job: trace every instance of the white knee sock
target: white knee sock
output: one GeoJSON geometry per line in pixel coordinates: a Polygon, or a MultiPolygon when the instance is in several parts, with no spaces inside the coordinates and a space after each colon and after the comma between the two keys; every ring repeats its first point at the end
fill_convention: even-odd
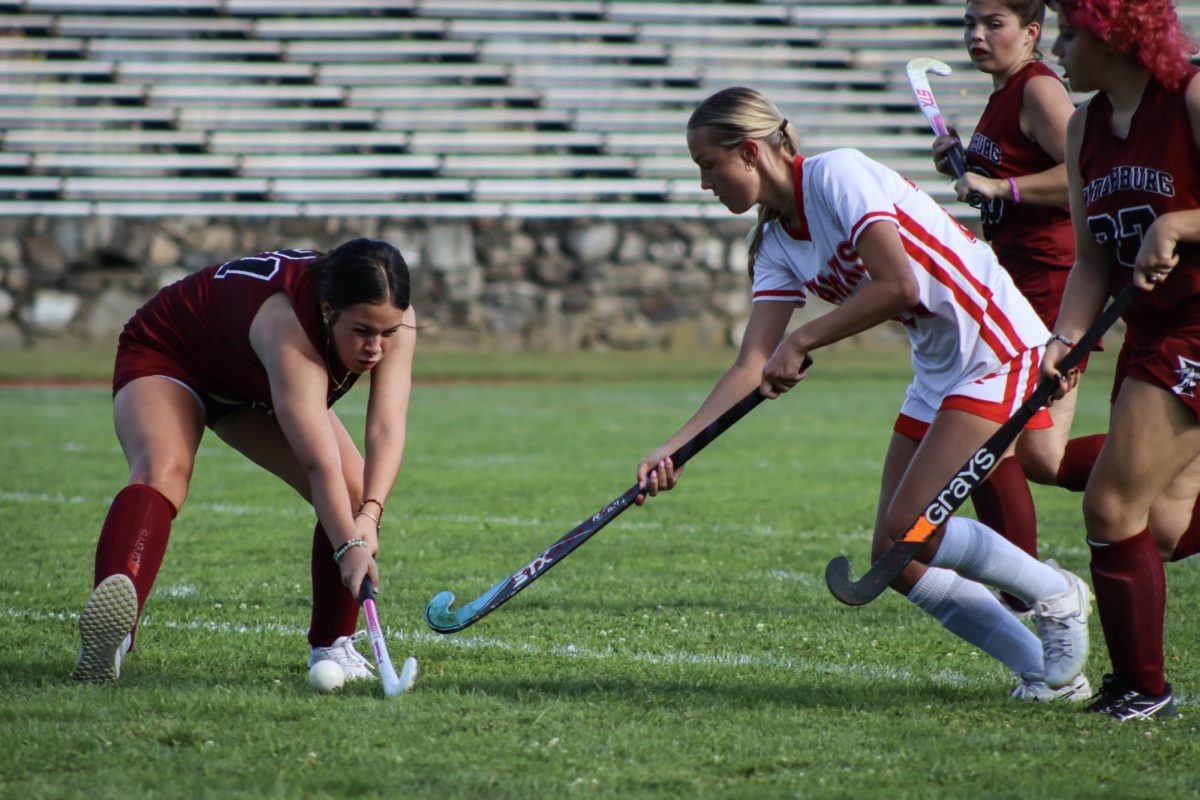
{"type": "Polygon", "coordinates": [[[970,518],[954,516],[945,525],[941,545],[929,565],[955,570],[959,575],[1008,592],[1029,604],[1066,590],[1068,583],[1054,568],[1035,559],[986,526],[970,518]]]}
{"type": "Polygon", "coordinates": [[[1034,633],[1011,615],[983,585],[960,577],[950,570],[929,568],[907,596],[910,601],[933,617],[947,630],[1003,663],[1014,673],[1028,677],[1040,677],[1043,673],[1042,643],[1034,633]]]}

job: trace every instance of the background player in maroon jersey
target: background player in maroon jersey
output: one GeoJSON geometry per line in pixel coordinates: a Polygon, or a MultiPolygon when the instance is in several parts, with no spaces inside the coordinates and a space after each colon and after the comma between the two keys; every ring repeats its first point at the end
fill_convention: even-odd
{"type": "Polygon", "coordinates": [[[92,682],[115,680],[166,550],[172,521],[187,497],[195,457],[205,426],[254,462],[281,478],[314,506],[318,521],[312,544],[313,607],[309,632],[310,660],[337,660],[350,678],[370,677],[368,663],[353,646],[359,607],[356,597],[363,579],[377,585],[378,524],[401,463],[415,341],[415,314],[410,306],[408,269],[399,251],[385,242],[356,238],[325,254],[304,250],[267,252],[209,267],[163,289],[134,315],[121,334],[113,376],[115,430],[129,465],[129,483],[113,500],[97,544],[94,589],[80,617],[82,647],[74,678],[92,682]],[[372,375],[365,427],[366,460],[330,406],[367,370],[372,375]]]}
{"type": "MultiPolygon", "coordinates": [[[[966,201],[973,193],[982,197],[981,220],[983,231],[1000,261],[1049,329],[1054,326],[1074,253],[1074,242],[1068,210],[1066,168],[1063,163],[1066,127],[1074,106],[1061,80],[1042,59],[1038,48],[1046,9],[1043,0],[969,0],[964,9],[964,40],[976,69],[992,77],[994,89],[965,150],[968,172],[955,183],[959,200],[966,201]]],[[[1003,460],[972,496],[978,518],[1029,553],[1037,557],[1037,522],[1033,499],[1025,478],[1082,492],[1104,435],[1087,436],[1068,441],[1075,409],[1075,396],[1070,394],[1052,407],[1053,428],[1026,432],[1017,443],[1016,457],[1003,460]]],[[[932,148],[940,172],[953,175],[945,153],[960,144],[956,135],[937,137],[932,148]]],[[[1006,603],[1019,610],[1028,610],[1018,599],[1005,596],[1006,603]]]]}
{"type": "MultiPolygon", "coordinates": [[[[1083,503],[1095,591],[1113,668],[1098,699],[1088,709],[1122,719],[1175,715],[1173,692],[1164,675],[1163,633],[1166,593],[1163,559],[1181,559],[1200,550],[1200,536],[1193,525],[1193,505],[1200,489],[1200,319],[1200,82],[1187,57],[1197,49],[1183,30],[1169,0],[1070,0],[1056,3],[1061,33],[1054,49],[1073,89],[1098,93],[1072,116],[1067,135],[1067,164],[1077,253],[1056,330],[1065,340],[1079,336],[1108,296],[1132,280],[1145,291],[1126,312],[1127,331],[1117,367],[1108,437],[1095,464],[1083,503]]],[[[1042,370],[1052,375],[1067,346],[1055,340],[1048,349],[1042,370]]],[[[1073,388],[1078,375],[1066,375],[1064,389],[1073,388]]]]}

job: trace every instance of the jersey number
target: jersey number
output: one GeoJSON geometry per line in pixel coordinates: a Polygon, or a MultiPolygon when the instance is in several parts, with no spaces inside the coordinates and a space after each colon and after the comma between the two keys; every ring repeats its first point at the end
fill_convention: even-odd
{"type": "Polygon", "coordinates": [[[314,252],[305,250],[280,250],[256,256],[247,257],[225,263],[217,269],[214,275],[214,279],[223,279],[230,275],[242,275],[266,281],[270,280],[279,272],[281,258],[296,259],[312,258],[314,252]]]}
{"type": "Polygon", "coordinates": [[[1115,218],[1110,214],[1100,214],[1088,218],[1088,225],[1094,239],[1100,246],[1112,246],[1116,251],[1118,262],[1124,266],[1133,268],[1144,236],[1156,219],[1155,211],[1147,205],[1121,209],[1115,218]]]}
{"type": "Polygon", "coordinates": [[[231,275],[241,275],[268,281],[278,272],[280,266],[279,259],[273,255],[264,257],[260,256],[248,257],[225,263],[214,274],[215,279],[223,279],[231,275]]]}

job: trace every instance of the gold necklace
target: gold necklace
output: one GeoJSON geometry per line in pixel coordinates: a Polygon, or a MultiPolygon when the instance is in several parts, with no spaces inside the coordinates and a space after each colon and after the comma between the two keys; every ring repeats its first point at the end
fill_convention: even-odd
{"type": "Polygon", "coordinates": [[[346,372],[341,381],[334,377],[332,366],[333,354],[331,349],[332,345],[332,333],[328,321],[326,321],[326,358],[327,370],[330,380],[334,382],[334,393],[340,393],[352,374],[352,370],[346,369],[346,372]]]}

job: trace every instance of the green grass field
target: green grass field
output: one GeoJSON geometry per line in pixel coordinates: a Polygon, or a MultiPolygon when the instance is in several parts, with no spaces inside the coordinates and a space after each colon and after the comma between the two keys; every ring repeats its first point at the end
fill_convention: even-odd
{"type": "MultiPolygon", "coordinates": [[[[624,515],[505,607],[463,633],[439,637],[423,625],[424,603],[446,588],[466,602],[523,564],[630,485],[638,458],[672,432],[701,400],[728,356],[421,357],[405,465],[385,518],[380,611],[395,662],[416,654],[422,669],[413,692],[389,702],[376,686],[354,685],[338,696],[315,695],[306,685],[307,563],[313,516],[302,501],[210,436],[203,443],[190,499],[179,518],[133,654],[117,687],[80,687],[68,680],[78,647],[77,613],[89,593],[94,545],[110,498],[123,485],[124,463],[112,432],[108,391],[102,387],[16,386],[0,389],[0,543],[6,558],[0,577],[0,798],[106,797],[525,797],[1168,798],[1200,795],[1200,649],[1190,611],[1200,599],[1200,562],[1168,565],[1167,674],[1181,692],[1183,718],[1162,724],[1119,724],[1066,707],[1016,703],[1004,668],[957,640],[892,592],[860,609],[838,605],[823,586],[824,564],[841,553],[865,570],[882,453],[909,373],[904,353],[845,349],[820,355],[808,382],[750,415],[693,461],[678,491],[624,515]]],[[[1078,495],[1036,486],[1043,555],[1087,574],[1078,495]]],[[[1078,434],[1103,430],[1112,353],[1096,358],[1076,425],[1078,434]]],[[[359,389],[338,406],[351,431],[361,431],[365,390],[359,389]]],[[[1109,663],[1095,615],[1090,676],[1096,684],[1109,663]]],[[[61,370],[26,370],[10,361],[5,376],[61,377],[61,370]]]]}

